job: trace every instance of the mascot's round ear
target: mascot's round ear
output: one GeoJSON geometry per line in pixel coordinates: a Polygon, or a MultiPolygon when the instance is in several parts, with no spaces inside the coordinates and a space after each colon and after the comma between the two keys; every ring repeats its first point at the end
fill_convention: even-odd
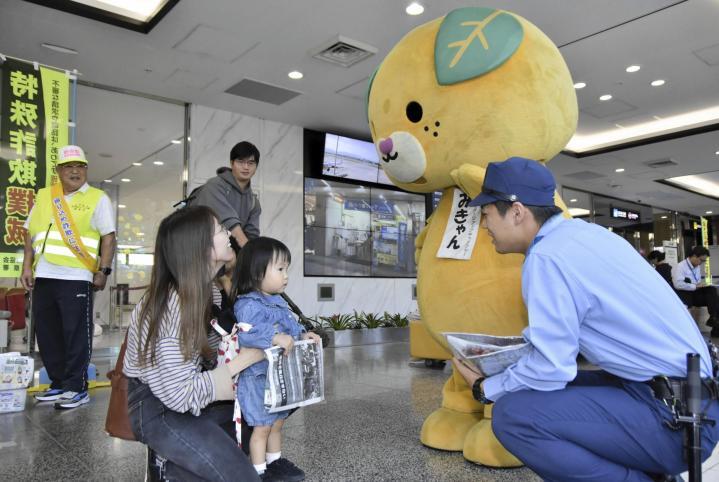
{"type": "Polygon", "coordinates": [[[382,64],[380,63],[371,76],[368,83],[365,99],[365,111],[368,123],[369,123],[369,98],[371,91],[373,82],[375,78],[377,73],[381,67],[382,64]]]}
{"type": "Polygon", "coordinates": [[[523,40],[524,33],[521,23],[512,15],[504,11],[481,7],[468,7],[454,10],[444,17],[435,41],[435,68],[437,80],[440,85],[449,85],[480,76],[499,67],[513,55],[523,40]]]}

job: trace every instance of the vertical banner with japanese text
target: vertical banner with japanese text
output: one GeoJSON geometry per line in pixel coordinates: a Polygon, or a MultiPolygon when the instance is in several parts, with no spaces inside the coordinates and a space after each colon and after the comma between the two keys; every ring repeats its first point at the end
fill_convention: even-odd
{"type": "MultiPolygon", "coordinates": [[[[704,217],[700,217],[702,233],[702,241],[701,245],[708,248],[709,244],[708,227],[708,219],[704,217]]],[[[712,284],[712,278],[710,262],[710,257],[707,257],[705,264],[705,280],[707,284],[712,284]]]]}
{"type": "Polygon", "coordinates": [[[8,58],[1,66],[0,113],[0,227],[0,277],[18,277],[21,273],[21,263],[25,232],[23,227],[33,205],[37,190],[50,185],[53,179],[53,170],[58,149],[67,143],[68,132],[69,81],[65,73],[45,68],[35,69],[33,65],[8,58]]]}

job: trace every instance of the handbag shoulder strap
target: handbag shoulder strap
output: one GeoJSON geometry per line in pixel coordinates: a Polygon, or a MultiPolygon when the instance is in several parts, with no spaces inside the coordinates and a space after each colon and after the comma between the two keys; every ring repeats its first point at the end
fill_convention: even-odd
{"type": "Polygon", "coordinates": [[[119,354],[114,369],[109,371],[107,374],[107,378],[110,379],[113,375],[118,374],[123,374],[123,368],[125,355],[128,336],[129,331],[129,327],[121,346],[119,354]]]}

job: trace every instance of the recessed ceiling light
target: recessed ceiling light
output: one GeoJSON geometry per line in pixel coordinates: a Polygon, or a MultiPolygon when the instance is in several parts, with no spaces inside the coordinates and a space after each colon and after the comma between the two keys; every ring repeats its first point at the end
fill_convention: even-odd
{"type": "Polygon", "coordinates": [[[131,179],[127,178],[122,178],[121,181],[124,182],[131,182],[131,179]]]}
{"type": "Polygon", "coordinates": [[[570,203],[578,202],[577,201],[577,199],[573,198],[571,200],[570,198],[570,203]]]}
{"type": "Polygon", "coordinates": [[[67,54],[76,55],[79,53],[75,50],[67,47],[56,45],[48,43],[42,43],[41,46],[50,50],[57,52],[67,54]]]}
{"type": "Polygon", "coordinates": [[[710,210],[708,211],[706,211],[705,214],[711,214],[714,212],[710,210]]]}
{"type": "Polygon", "coordinates": [[[416,2],[411,2],[406,8],[406,14],[414,16],[419,15],[423,13],[424,12],[424,8],[420,3],[416,2]]]}
{"type": "Polygon", "coordinates": [[[122,209],[127,207],[125,206],[127,205],[122,204],[118,204],[118,208],[122,209]]]}
{"type": "Polygon", "coordinates": [[[599,97],[600,102],[601,101],[606,101],[612,99],[612,95],[608,94],[606,94],[599,97]]]}
{"type": "Polygon", "coordinates": [[[618,168],[614,170],[616,171],[614,172],[620,173],[625,171],[625,169],[623,168],[618,168]]]}
{"type": "Polygon", "coordinates": [[[630,65],[624,70],[629,73],[633,73],[639,71],[641,67],[638,65],[630,65]]]}
{"type": "Polygon", "coordinates": [[[582,88],[586,87],[587,84],[584,82],[578,82],[574,84],[574,88],[578,90],[578,89],[582,89],[582,88]]]}
{"type": "Polygon", "coordinates": [[[133,162],[132,165],[135,166],[142,166],[142,163],[140,162],[133,162]]]}
{"type": "Polygon", "coordinates": [[[154,161],[153,164],[156,165],[160,166],[164,165],[164,162],[162,161],[154,161]]]}
{"type": "Polygon", "coordinates": [[[651,82],[651,85],[654,86],[661,86],[665,84],[665,80],[659,79],[651,82]]]}
{"type": "Polygon", "coordinates": [[[102,182],[108,183],[112,183],[113,181],[110,179],[106,179],[102,182]]]}
{"type": "Polygon", "coordinates": [[[172,144],[181,144],[182,141],[181,140],[173,139],[171,141],[172,144]]]}
{"type": "Polygon", "coordinates": [[[288,73],[288,77],[294,80],[298,80],[303,78],[303,76],[302,72],[296,71],[292,71],[288,73]]]}

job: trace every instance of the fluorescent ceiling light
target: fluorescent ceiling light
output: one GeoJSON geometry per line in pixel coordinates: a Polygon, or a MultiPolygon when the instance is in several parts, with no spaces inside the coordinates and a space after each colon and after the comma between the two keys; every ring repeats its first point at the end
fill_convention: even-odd
{"type": "Polygon", "coordinates": [[[665,215],[664,215],[659,218],[663,219],[667,219],[669,217],[665,215]]]}
{"type": "Polygon", "coordinates": [[[576,198],[572,198],[571,200],[570,198],[570,203],[578,202],[577,201],[577,199],[576,198]]]}
{"type": "Polygon", "coordinates": [[[580,153],[616,145],[628,142],[671,133],[715,123],[719,120],[719,105],[711,107],[630,126],[626,126],[622,129],[614,129],[586,135],[575,134],[566,146],[566,150],[576,153],[580,153]]]}
{"type": "Polygon", "coordinates": [[[182,141],[177,139],[174,139],[170,141],[172,142],[170,143],[175,144],[181,144],[182,141]]]}
{"type": "Polygon", "coordinates": [[[140,162],[133,162],[132,165],[135,166],[141,166],[144,165],[140,162]]]}
{"type": "Polygon", "coordinates": [[[618,168],[614,170],[616,171],[614,172],[620,173],[625,171],[625,169],[623,168],[618,168]]]}
{"type": "Polygon", "coordinates": [[[113,181],[110,179],[106,179],[102,182],[108,183],[112,183],[113,181]]]}
{"type": "Polygon", "coordinates": [[[710,210],[708,211],[706,211],[705,214],[711,214],[714,212],[710,210]]]}
{"type": "Polygon", "coordinates": [[[423,13],[424,11],[424,7],[420,4],[417,2],[411,2],[406,8],[406,14],[414,16],[419,15],[423,13]]]}
{"type": "Polygon", "coordinates": [[[710,197],[714,199],[719,199],[719,170],[706,173],[668,178],[660,182],[690,191],[694,193],[710,197]]]}
{"type": "Polygon", "coordinates": [[[600,102],[601,101],[606,101],[612,99],[612,95],[608,94],[606,94],[599,97],[600,102]]]}
{"type": "Polygon", "coordinates": [[[154,161],[153,164],[156,165],[160,166],[164,165],[164,162],[162,161],[154,161]]]}
{"type": "Polygon", "coordinates": [[[148,22],[165,4],[167,0],[71,0],[75,3],[78,3],[109,12],[143,22],[148,22]]]}
{"type": "Polygon", "coordinates": [[[588,209],[580,208],[569,208],[568,210],[570,214],[574,217],[578,217],[587,216],[591,213],[588,209]]]}
{"type": "Polygon", "coordinates": [[[296,71],[292,71],[288,73],[288,77],[294,80],[298,80],[303,78],[303,76],[302,72],[296,71]]]}
{"type": "Polygon", "coordinates": [[[122,209],[127,207],[125,206],[127,205],[122,204],[118,204],[118,208],[122,209]]]}
{"type": "Polygon", "coordinates": [[[120,249],[130,249],[130,250],[134,249],[138,249],[142,247],[141,245],[136,245],[122,244],[118,244],[117,248],[120,249]]]}
{"type": "Polygon", "coordinates": [[[628,66],[625,70],[629,73],[633,73],[639,71],[641,67],[638,65],[630,65],[632,66],[628,66]]]}
{"type": "Polygon", "coordinates": [[[124,182],[131,182],[131,179],[127,178],[122,178],[121,181],[124,182]]]}
{"type": "Polygon", "coordinates": [[[586,87],[587,84],[584,82],[578,82],[574,84],[574,88],[578,90],[578,89],[582,89],[582,88],[586,87]]]}
{"type": "Polygon", "coordinates": [[[659,79],[651,82],[651,85],[654,86],[661,86],[665,84],[665,81],[661,79],[659,79]]]}
{"type": "Polygon", "coordinates": [[[47,43],[42,43],[41,46],[45,48],[56,52],[68,54],[77,55],[78,53],[77,51],[68,47],[47,43]]]}

